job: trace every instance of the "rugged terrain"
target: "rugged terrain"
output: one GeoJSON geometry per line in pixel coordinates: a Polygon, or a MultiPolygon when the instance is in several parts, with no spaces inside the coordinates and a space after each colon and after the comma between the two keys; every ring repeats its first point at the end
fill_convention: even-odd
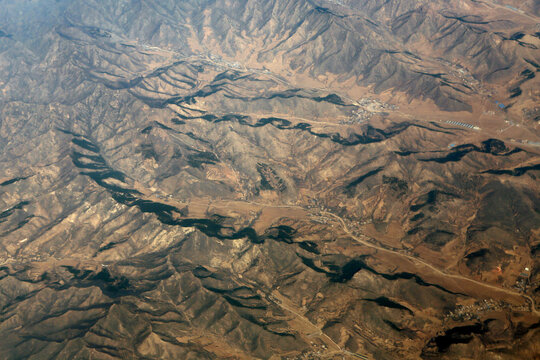
{"type": "Polygon", "coordinates": [[[540,69],[539,8],[535,1],[300,1],[286,0],[128,1],[0,0],[0,337],[1,359],[303,359],[359,358],[366,359],[532,359],[540,357],[540,181],[540,89],[537,76],[540,69]]]}

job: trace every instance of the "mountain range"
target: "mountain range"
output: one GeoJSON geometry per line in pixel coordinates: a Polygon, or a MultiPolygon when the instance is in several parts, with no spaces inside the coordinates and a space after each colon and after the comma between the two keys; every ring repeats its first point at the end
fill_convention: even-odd
{"type": "Polygon", "coordinates": [[[537,1],[232,0],[17,0],[0,0],[0,336],[0,357],[6,359],[514,359],[539,358],[540,290],[540,89],[537,74],[540,69],[540,6],[537,1]]]}

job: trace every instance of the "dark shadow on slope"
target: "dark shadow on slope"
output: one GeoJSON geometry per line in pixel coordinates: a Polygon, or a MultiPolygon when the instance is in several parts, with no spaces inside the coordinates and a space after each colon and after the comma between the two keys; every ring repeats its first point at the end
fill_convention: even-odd
{"type": "Polygon", "coordinates": [[[539,170],[540,170],[540,164],[537,164],[533,165],[521,167],[520,167],[509,170],[499,169],[493,169],[481,172],[485,173],[497,175],[508,175],[516,177],[519,177],[525,174],[530,171],[539,170]]]}
{"type": "Polygon", "coordinates": [[[472,152],[475,152],[489,154],[496,156],[509,156],[524,151],[523,149],[517,147],[512,150],[508,149],[503,141],[496,139],[489,139],[482,142],[480,146],[477,146],[473,144],[465,144],[454,147],[446,156],[423,159],[419,159],[419,161],[428,162],[436,162],[441,164],[460,161],[463,157],[472,152]]]}

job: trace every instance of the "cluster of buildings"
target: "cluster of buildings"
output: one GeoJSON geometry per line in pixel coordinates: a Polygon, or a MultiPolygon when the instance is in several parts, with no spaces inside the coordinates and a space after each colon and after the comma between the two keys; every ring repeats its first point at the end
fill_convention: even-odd
{"type": "Polygon", "coordinates": [[[373,112],[367,110],[362,108],[359,108],[354,111],[350,117],[346,119],[340,119],[339,124],[345,125],[360,124],[368,121],[372,118],[373,114],[373,112]]]}
{"type": "Polygon", "coordinates": [[[378,112],[387,110],[392,111],[397,110],[399,107],[395,105],[386,103],[376,99],[368,98],[363,98],[358,101],[357,101],[356,105],[366,108],[374,112],[378,112]]]}
{"type": "MultiPolygon", "coordinates": [[[[452,311],[446,315],[447,320],[460,321],[466,321],[479,319],[480,315],[489,312],[494,311],[498,311],[509,308],[510,305],[502,301],[497,301],[492,299],[488,300],[484,299],[475,303],[472,305],[459,305],[452,311]]],[[[512,309],[516,311],[529,311],[528,307],[524,305],[525,306],[516,307],[512,306],[512,309]]]]}
{"type": "Polygon", "coordinates": [[[530,272],[530,268],[526,267],[523,272],[521,272],[518,276],[514,285],[515,289],[521,292],[525,292],[529,284],[530,272]]]}
{"type": "Polygon", "coordinates": [[[354,110],[348,119],[338,121],[341,124],[358,124],[369,121],[375,113],[378,113],[388,111],[394,111],[398,109],[398,106],[386,103],[376,99],[368,98],[362,98],[354,104],[359,107],[355,110],[354,110]]]}
{"type": "Polygon", "coordinates": [[[328,218],[328,217],[320,215],[310,214],[309,216],[312,221],[322,224],[327,224],[332,220],[328,218]]]}
{"type": "Polygon", "coordinates": [[[479,82],[467,69],[463,68],[459,68],[458,70],[452,73],[455,76],[461,80],[464,84],[470,88],[473,87],[477,87],[479,86],[479,82]]]}
{"type": "Polygon", "coordinates": [[[445,65],[449,71],[449,75],[455,77],[461,81],[465,87],[472,91],[473,91],[485,93],[489,91],[483,87],[479,80],[472,75],[468,69],[459,64],[456,64],[442,58],[438,58],[437,61],[445,65]]]}

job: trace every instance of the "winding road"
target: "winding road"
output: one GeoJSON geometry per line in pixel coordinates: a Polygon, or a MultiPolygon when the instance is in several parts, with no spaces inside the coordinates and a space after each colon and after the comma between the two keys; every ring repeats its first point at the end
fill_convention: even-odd
{"type": "Polygon", "coordinates": [[[335,214],[324,211],[320,213],[332,217],[339,221],[344,231],[356,241],[363,245],[380,251],[394,254],[411,260],[415,265],[419,264],[428,268],[439,275],[446,277],[468,282],[481,287],[504,293],[510,295],[524,298],[530,302],[530,311],[535,315],[540,317],[540,311],[537,310],[534,299],[528,295],[518,292],[488,284],[456,274],[449,274],[418,258],[392,250],[370,243],[354,235],[348,228],[344,220],[339,216],[335,214]]]}

